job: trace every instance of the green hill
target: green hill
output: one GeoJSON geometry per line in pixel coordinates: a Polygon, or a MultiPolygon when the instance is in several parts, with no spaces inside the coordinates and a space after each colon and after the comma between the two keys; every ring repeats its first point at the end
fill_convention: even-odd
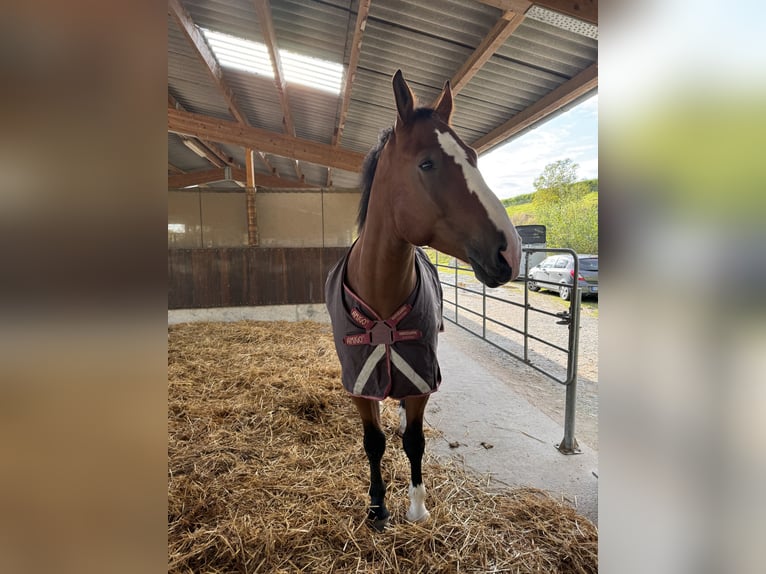
{"type": "MultiPolygon", "coordinates": [[[[528,225],[539,223],[535,209],[535,194],[538,193],[534,191],[531,193],[526,193],[505,199],[500,202],[505,206],[505,210],[514,225],[528,225]]],[[[580,201],[586,210],[592,210],[598,214],[598,179],[583,180],[590,190],[580,201]]]]}

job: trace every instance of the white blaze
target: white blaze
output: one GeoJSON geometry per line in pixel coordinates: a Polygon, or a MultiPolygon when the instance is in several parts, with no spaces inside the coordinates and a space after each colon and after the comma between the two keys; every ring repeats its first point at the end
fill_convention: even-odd
{"type": "Polygon", "coordinates": [[[521,253],[521,241],[520,237],[511,224],[507,214],[501,203],[485,182],[478,168],[470,163],[468,153],[460,144],[450,132],[443,132],[436,129],[437,139],[444,153],[450,156],[462,170],[468,188],[479,200],[485,209],[490,219],[499,231],[505,235],[509,245],[502,254],[508,262],[513,271],[512,280],[518,276],[521,253]]]}
{"type": "Polygon", "coordinates": [[[457,165],[461,167],[469,190],[477,196],[498,230],[505,232],[508,227],[508,217],[500,202],[485,182],[478,168],[471,164],[467,153],[450,132],[443,132],[436,129],[437,138],[442,149],[446,154],[453,158],[457,165]]]}

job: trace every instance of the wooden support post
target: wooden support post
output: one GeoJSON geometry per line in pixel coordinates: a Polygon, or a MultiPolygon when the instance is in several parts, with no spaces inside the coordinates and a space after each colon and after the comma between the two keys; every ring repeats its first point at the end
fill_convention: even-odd
{"type": "Polygon", "coordinates": [[[256,185],[254,163],[254,150],[247,148],[245,149],[246,167],[246,204],[247,216],[248,246],[258,246],[258,241],[257,219],[256,206],[256,185]]]}

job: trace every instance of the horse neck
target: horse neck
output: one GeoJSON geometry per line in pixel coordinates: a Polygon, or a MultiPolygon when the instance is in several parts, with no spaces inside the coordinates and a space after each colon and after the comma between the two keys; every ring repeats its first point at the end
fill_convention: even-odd
{"type": "Polygon", "coordinates": [[[352,290],[383,319],[388,318],[404,303],[416,285],[415,256],[415,247],[398,235],[386,195],[386,185],[374,185],[364,227],[350,255],[347,271],[347,280],[352,290]]]}

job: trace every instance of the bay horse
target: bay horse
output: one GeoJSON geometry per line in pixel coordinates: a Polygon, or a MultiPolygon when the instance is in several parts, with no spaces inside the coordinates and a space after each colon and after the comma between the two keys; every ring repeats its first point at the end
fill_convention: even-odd
{"type": "Polygon", "coordinates": [[[386,483],[382,479],[381,464],[387,441],[381,426],[379,402],[387,397],[399,399],[403,427],[402,442],[412,470],[409,491],[410,505],[405,518],[411,522],[423,522],[431,516],[425,506],[426,490],[423,483],[421,462],[424,451],[423,416],[430,395],[442,381],[436,356],[437,334],[442,329],[442,294],[437,272],[419,246],[427,245],[471,264],[475,276],[488,287],[496,287],[518,277],[522,242],[499,200],[489,188],[477,168],[477,153],[460,139],[451,126],[453,100],[449,80],[432,107],[417,108],[415,97],[399,69],[392,80],[397,113],[394,126],[381,132],[378,144],[367,154],[363,167],[357,241],[328,274],[325,293],[332,324],[335,344],[342,367],[343,384],[359,414],[363,428],[363,446],[370,465],[370,506],[367,517],[374,529],[383,530],[390,516],[385,504],[386,483]]]}

